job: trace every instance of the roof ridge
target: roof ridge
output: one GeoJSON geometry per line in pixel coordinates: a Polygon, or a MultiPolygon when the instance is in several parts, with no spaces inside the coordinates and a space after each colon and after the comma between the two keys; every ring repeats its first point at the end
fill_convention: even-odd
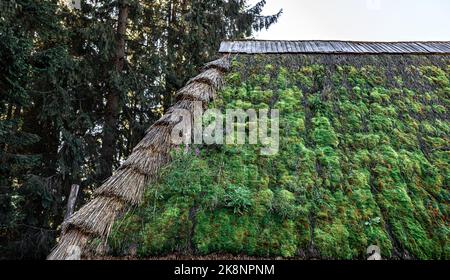
{"type": "Polygon", "coordinates": [[[264,40],[244,39],[242,40],[235,40],[223,41],[220,46],[219,53],[226,53],[260,54],[275,53],[280,54],[287,53],[309,53],[332,54],[450,54],[450,41],[429,41],[379,42],[357,41],[321,40],[264,40]]]}
{"type": "Polygon", "coordinates": [[[395,41],[376,41],[354,40],[341,40],[333,39],[329,40],[321,39],[310,39],[290,40],[286,40],[266,39],[236,39],[232,40],[223,40],[222,43],[225,42],[255,42],[253,41],[260,42],[336,42],[359,43],[388,43],[386,44],[393,43],[450,43],[450,40],[417,40],[395,41]]]}

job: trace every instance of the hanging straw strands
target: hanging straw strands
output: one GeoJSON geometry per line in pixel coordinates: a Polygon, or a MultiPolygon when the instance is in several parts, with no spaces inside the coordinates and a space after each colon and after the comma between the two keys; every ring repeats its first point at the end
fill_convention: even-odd
{"type": "Polygon", "coordinates": [[[178,92],[177,101],[162,118],[148,129],[145,136],[137,145],[129,157],[116,172],[95,191],[94,198],[71,216],[63,225],[64,230],[58,244],[47,258],[50,259],[66,259],[70,257],[71,251],[75,246],[83,251],[92,238],[97,237],[106,240],[117,216],[131,206],[138,205],[142,200],[145,188],[156,179],[159,169],[169,162],[169,153],[172,146],[171,137],[172,128],[183,119],[179,109],[184,109],[193,112],[195,102],[201,101],[204,107],[213,99],[216,93],[223,85],[223,74],[230,69],[229,56],[224,57],[205,65],[201,74],[189,81],[187,85],[178,92]]]}
{"type": "Polygon", "coordinates": [[[206,70],[199,75],[192,79],[188,81],[188,84],[195,83],[193,82],[198,82],[208,84],[216,89],[221,88],[223,84],[223,77],[220,70],[219,70],[215,68],[211,68],[206,70]]]}
{"type": "Polygon", "coordinates": [[[77,228],[89,234],[92,234],[98,236],[104,236],[108,234],[113,222],[115,218],[115,214],[125,206],[125,202],[117,197],[98,196],[89,202],[72,216],[67,222],[69,231],[70,227],[77,228]]]}
{"type": "Polygon", "coordinates": [[[155,152],[165,152],[169,149],[169,145],[166,144],[170,142],[170,136],[172,128],[167,126],[159,125],[154,125],[147,130],[146,134],[142,140],[137,144],[133,150],[134,153],[137,150],[142,149],[151,150],[155,152]]]}
{"type": "Polygon", "coordinates": [[[151,176],[156,173],[157,169],[154,167],[162,164],[162,165],[166,164],[169,160],[167,153],[159,152],[155,152],[149,149],[136,149],[122,165],[118,170],[127,170],[129,167],[134,169],[138,172],[146,175],[151,176]]]}
{"type": "Polygon", "coordinates": [[[215,89],[211,85],[201,82],[195,81],[197,82],[192,82],[180,90],[176,96],[178,102],[180,100],[201,101],[203,103],[207,103],[214,99],[215,93],[215,89]]]}
{"type": "MultiPolygon", "coordinates": [[[[140,203],[143,194],[148,182],[150,181],[150,175],[142,174],[139,169],[132,166],[128,166],[117,171],[115,175],[110,177],[100,188],[96,190],[95,194],[104,196],[119,197],[126,202],[135,205],[140,203]]],[[[157,166],[155,165],[151,167],[155,170],[157,170],[157,166]]]]}
{"type": "Polygon", "coordinates": [[[230,62],[229,58],[225,59],[220,59],[212,61],[206,64],[205,65],[202,69],[202,71],[204,71],[208,69],[216,69],[222,72],[223,73],[228,72],[230,68],[230,62]]]}

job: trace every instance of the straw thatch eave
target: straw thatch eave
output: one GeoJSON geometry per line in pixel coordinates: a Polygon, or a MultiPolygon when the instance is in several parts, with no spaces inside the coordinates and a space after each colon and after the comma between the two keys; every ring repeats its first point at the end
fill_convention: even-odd
{"type": "Polygon", "coordinates": [[[184,109],[193,112],[196,102],[202,102],[203,106],[210,102],[223,84],[224,73],[229,70],[230,66],[229,56],[225,56],[202,67],[202,73],[189,81],[187,85],[177,93],[177,101],[162,118],[148,129],[144,138],[137,144],[132,153],[116,172],[95,191],[94,198],[71,216],[63,225],[63,230],[59,242],[48,257],[49,260],[66,259],[70,258],[74,248],[84,251],[88,242],[94,238],[106,239],[117,216],[130,207],[137,205],[141,202],[145,188],[155,180],[160,169],[170,161],[169,153],[172,145],[170,137],[173,127],[181,121],[178,109],[184,109]]]}

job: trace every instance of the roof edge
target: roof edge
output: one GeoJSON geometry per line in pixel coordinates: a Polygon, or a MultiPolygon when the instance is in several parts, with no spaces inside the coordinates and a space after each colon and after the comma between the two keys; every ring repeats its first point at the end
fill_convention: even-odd
{"type": "Polygon", "coordinates": [[[243,40],[223,41],[220,46],[219,53],[263,54],[355,54],[450,54],[450,41],[416,41],[394,42],[347,41],[331,40],[295,40],[291,41],[283,40],[248,40],[243,40]]]}

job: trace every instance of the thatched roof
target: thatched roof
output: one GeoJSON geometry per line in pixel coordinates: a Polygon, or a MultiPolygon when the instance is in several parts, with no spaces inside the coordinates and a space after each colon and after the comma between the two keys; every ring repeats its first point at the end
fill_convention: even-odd
{"type": "Polygon", "coordinates": [[[416,53],[367,54],[341,53],[259,53],[236,53],[224,87],[219,93],[215,105],[221,109],[276,108],[280,110],[280,137],[279,154],[272,156],[260,156],[258,145],[229,146],[225,145],[199,145],[200,153],[182,154],[163,171],[161,178],[148,191],[147,200],[139,207],[130,211],[115,223],[108,241],[109,255],[148,258],[176,255],[197,256],[223,254],[310,259],[324,258],[343,259],[364,259],[368,245],[379,245],[383,258],[449,259],[450,255],[448,188],[450,166],[448,159],[450,127],[448,118],[450,79],[450,54],[416,53]]]}
{"type": "Polygon", "coordinates": [[[341,41],[269,41],[246,40],[242,41],[228,41],[222,42],[219,53],[263,54],[274,53],[310,53],[333,54],[450,54],[450,42],[363,42],[341,41]]]}
{"type": "MultiPolygon", "coordinates": [[[[231,69],[229,56],[207,64],[200,75],[192,79],[177,93],[177,101],[162,118],[149,128],[146,135],[123,165],[95,193],[94,199],[84,206],[67,221],[59,243],[48,259],[66,259],[71,244],[84,248],[94,236],[106,240],[117,216],[133,206],[141,204],[144,190],[152,187],[162,166],[169,164],[170,133],[179,118],[176,109],[194,110],[194,101],[200,101],[205,105],[213,99],[224,83],[224,73],[231,70],[230,85],[225,85],[229,104],[236,98],[243,104],[279,106],[285,122],[279,156],[272,158],[247,157],[243,171],[253,170],[249,186],[242,182],[235,182],[243,193],[259,194],[249,198],[257,206],[256,210],[238,215],[225,203],[203,208],[193,198],[181,197],[190,202],[182,205],[171,205],[181,194],[168,191],[167,196],[175,196],[174,200],[160,201],[158,205],[151,205],[158,217],[166,210],[180,210],[175,218],[182,226],[178,229],[173,224],[154,219],[149,221],[138,210],[128,216],[137,219],[144,241],[152,240],[158,245],[166,241],[168,253],[231,253],[308,258],[353,258],[363,256],[365,241],[382,246],[383,254],[395,258],[446,258],[450,257],[448,231],[448,153],[448,99],[450,60],[450,42],[369,43],[365,42],[308,41],[234,41],[222,43],[220,52],[226,54],[235,53],[236,62],[231,69]],[[159,225],[143,229],[145,222],[159,225]],[[254,174],[260,174],[261,178],[253,181],[254,174]],[[194,226],[201,218],[202,226],[194,226]],[[335,244],[345,244],[337,249],[335,244]]],[[[198,161],[206,162],[218,181],[202,187],[209,191],[209,187],[227,191],[230,186],[222,186],[223,170],[215,170],[213,166],[233,165],[240,156],[239,152],[228,154],[212,150],[213,160],[206,156],[198,161]],[[223,160],[215,165],[214,160],[223,160]]],[[[189,188],[198,170],[182,166],[182,174],[191,174],[185,187],[189,188]]],[[[137,229],[132,227],[117,236],[123,239],[137,229]]],[[[142,248],[150,255],[155,253],[151,242],[142,248]]],[[[139,239],[132,237],[133,247],[139,239]]]]}
{"type": "Polygon", "coordinates": [[[176,116],[172,116],[178,112],[174,109],[186,109],[192,112],[194,107],[193,103],[200,101],[205,105],[214,98],[216,92],[222,85],[224,72],[229,69],[229,59],[227,55],[205,65],[201,74],[194,78],[183,88],[177,93],[177,101],[162,118],[148,129],[145,136],[137,145],[129,157],[115,173],[115,174],[105,181],[101,187],[96,190],[94,198],[76,212],[66,221],[58,244],[48,257],[48,259],[65,259],[69,256],[73,246],[78,246],[82,251],[92,238],[106,239],[117,216],[131,206],[137,205],[141,202],[144,191],[157,176],[158,170],[170,161],[169,152],[172,145],[170,138],[172,128],[181,120],[176,116]]]}

